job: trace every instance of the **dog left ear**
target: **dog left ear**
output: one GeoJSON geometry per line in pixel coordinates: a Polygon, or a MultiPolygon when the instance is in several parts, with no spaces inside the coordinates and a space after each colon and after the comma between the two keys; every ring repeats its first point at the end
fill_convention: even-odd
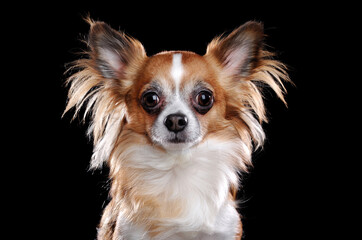
{"type": "Polygon", "coordinates": [[[241,26],[225,37],[219,37],[214,39],[208,46],[206,55],[212,55],[219,61],[227,75],[237,77],[246,77],[250,75],[255,67],[257,67],[260,58],[264,35],[263,30],[263,26],[261,23],[250,21],[241,26]]]}

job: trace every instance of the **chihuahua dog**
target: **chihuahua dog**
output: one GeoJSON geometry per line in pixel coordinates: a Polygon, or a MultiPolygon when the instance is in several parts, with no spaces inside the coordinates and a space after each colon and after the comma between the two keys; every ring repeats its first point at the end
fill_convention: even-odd
{"type": "Polygon", "coordinates": [[[70,68],[71,73],[67,81],[69,88],[68,100],[65,113],[74,107],[74,117],[82,113],[84,117],[91,120],[88,133],[95,142],[90,168],[96,169],[106,165],[110,168],[109,177],[111,181],[110,201],[104,211],[98,230],[98,240],[179,240],[183,239],[232,240],[241,239],[242,226],[236,203],[235,194],[239,186],[239,173],[247,171],[253,151],[262,145],[265,137],[261,124],[267,120],[263,100],[262,90],[268,86],[284,102],[285,89],[282,80],[289,81],[285,65],[274,59],[272,53],[264,49],[263,24],[251,20],[228,34],[215,38],[207,47],[206,53],[202,55],[187,51],[165,51],[149,57],[138,40],[113,29],[105,23],[88,19],[90,30],[87,41],[88,49],[86,57],[76,61],[70,68]]]}

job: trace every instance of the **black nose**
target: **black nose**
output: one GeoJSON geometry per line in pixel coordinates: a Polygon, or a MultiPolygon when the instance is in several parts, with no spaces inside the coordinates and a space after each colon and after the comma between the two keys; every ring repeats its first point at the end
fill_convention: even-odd
{"type": "Polygon", "coordinates": [[[186,116],[183,114],[169,114],[164,121],[165,126],[169,129],[168,130],[176,133],[183,130],[187,125],[188,124],[188,120],[186,116]]]}

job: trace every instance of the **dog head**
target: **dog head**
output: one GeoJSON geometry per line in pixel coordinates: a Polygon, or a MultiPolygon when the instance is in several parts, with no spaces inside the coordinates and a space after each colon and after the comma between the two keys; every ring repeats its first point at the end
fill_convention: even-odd
{"type": "Polygon", "coordinates": [[[120,136],[126,132],[130,135],[137,135],[138,140],[164,151],[183,151],[197,146],[210,136],[221,138],[240,138],[250,151],[255,146],[260,146],[265,138],[260,123],[266,120],[261,86],[269,85],[284,102],[282,79],[288,79],[283,64],[271,58],[272,54],[263,49],[263,40],[264,36],[262,23],[249,22],[241,26],[228,35],[216,38],[209,44],[205,56],[186,51],[171,51],[163,52],[148,57],[141,43],[104,23],[89,21],[91,27],[88,40],[89,50],[89,57],[77,61],[73,67],[81,70],[69,77],[68,84],[70,84],[69,99],[65,112],[75,106],[77,114],[83,105],[86,105],[85,116],[90,112],[92,121],[89,133],[93,135],[95,145],[92,166],[97,168],[110,157],[120,136]]]}

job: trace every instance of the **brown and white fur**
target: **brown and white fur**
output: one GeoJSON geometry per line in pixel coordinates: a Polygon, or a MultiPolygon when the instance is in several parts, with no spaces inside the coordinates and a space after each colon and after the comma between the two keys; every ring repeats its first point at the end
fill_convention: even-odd
{"type": "Polygon", "coordinates": [[[262,92],[264,87],[270,87],[282,101],[285,90],[281,80],[289,80],[284,65],[272,58],[273,54],[263,49],[263,25],[256,22],[247,22],[228,35],[215,38],[208,46],[204,56],[189,51],[169,51],[147,56],[141,43],[101,22],[95,22],[89,19],[90,29],[88,40],[88,57],[76,61],[69,72],[73,73],[67,81],[70,87],[66,112],[75,107],[75,117],[84,107],[84,118],[89,115],[91,120],[88,134],[94,138],[94,150],[91,162],[91,169],[101,168],[105,163],[110,169],[111,188],[110,193],[111,201],[105,209],[98,231],[98,240],[204,239],[221,240],[241,239],[242,230],[240,218],[236,209],[235,194],[239,186],[238,172],[246,171],[251,162],[251,155],[254,149],[262,146],[265,137],[261,124],[266,119],[262,92]]]}

